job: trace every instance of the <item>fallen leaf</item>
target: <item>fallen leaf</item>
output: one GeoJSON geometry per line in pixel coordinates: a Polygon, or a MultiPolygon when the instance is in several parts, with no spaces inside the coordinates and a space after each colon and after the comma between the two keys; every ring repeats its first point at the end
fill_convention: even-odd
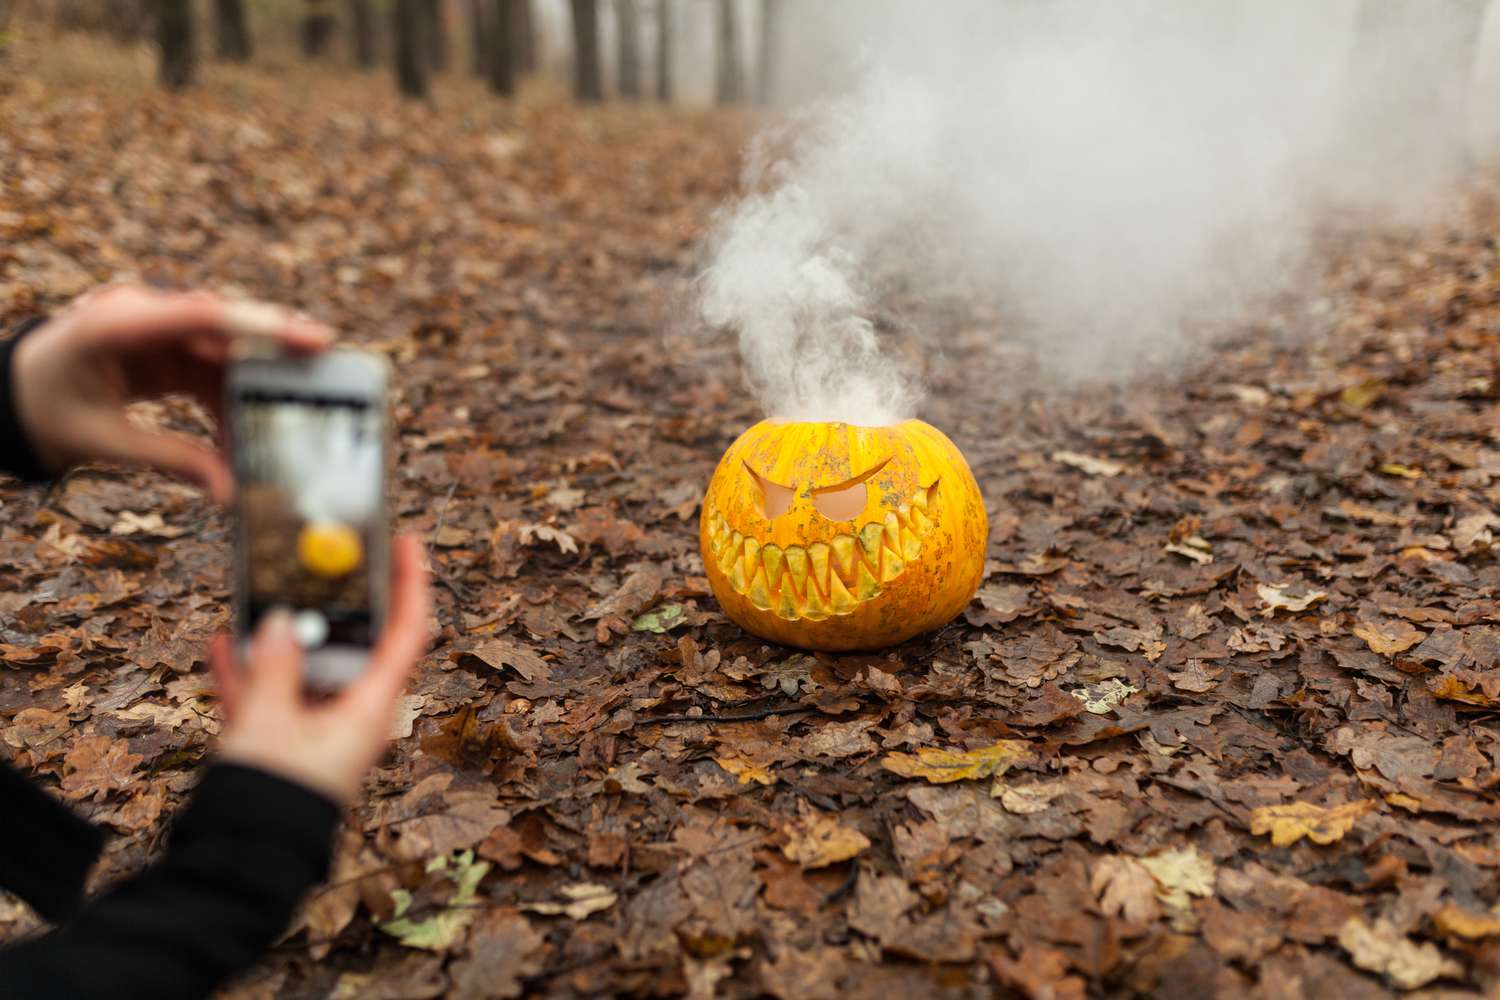
{"type": "Polygon", "coordinates": [[[450,859],[447,855],[434,858],[427,866],[427,872],[442,872],[454,882],[455,888],[445,907],[428,917],[416,919],[406,916],[413,902],[413,895],[407,889],[396,889],[391,892],[395,907],[392,919],[380,925],[382,931],[395,937],[406,947],[443,952],[453,946],[480,911],[474,902],[478,885],[491,866],[488,862],[475,861],[473,850],[467,850],[450,859]]]}
{"type": "Polygon", "coordinates": [[[968,751],[920,748],[914,756],[900,752],[888,754],[881,762],[884,768],[904,777],[923,778],[932,783],[943,783],[1002,775],[1013,765],[1030,759],[1032,754],[1029,744],[1023,741],[1002,740],[988,746],[968,751]]]}
{"type": "Polygon", "coordinates": [[[617,894],[605,885],[593,883],[575,883],[561,887],[559,894],[565,898],[561,901],[542,901],[521,904],[520,909],[549,916],[564,915],[575,921],[582,921],[592,914],[608,909],[617,902],[617,894]]]}
{"type": "Polygon", "coordinates": [[[1126,855],[1110,855],[1100,859],[1095,863],[1090,883],[1092,891],[1099,897],[1101,909],[1109,916],[1120,916],[1132,924],[1149,924],[1161,914],[1157,897],[1158,883],[1150,870],[1137,859],[1126,855]]]}
{"type": "Polygon", "coordinates": [[[782,848],[783,856],[806,869],[820,868],[853,858],[870,846],[870,840],[858,830],[841,824],[831,815],[810,811],[784,828],[789,840],[782,848]]]}
{"type": "Polygon", "coordinates": [[[1285,592],[1292,588],[1288,585],[1270,585],[1262,584],[1257,586],[1257,592],[1266,606],[1262,613],[1266,617],[1271,617],[1278,611],[1301,612],[1322,601],[1328,596],[1326,591],[1309,591],[1296,597],[1285,592]]]}
{"type": "Polygon", "coordinates": [[[174,538],[185,534],[188,529],[183,527],[167,525],[160,513],[152,512],[143,515],[127,510],[119,512],[118,518],[110,527],[110,534],[118,536],[127,536],[137,534],[142,534],[165,538],[174,538]]]}
{"type": "Polygon", "coordinates": [[[774,773],[770,770],[769,765],[756,763],[735,754],[722,754],[714,757],[715,762],[727,772],[737,778],[739,784],[756,783],[765,786],[773,785],[776,781],[774,773]]]}
{"type": "Polygon", "coordinates": [[[1114,707],[1132,694],[1138,693],[1138,689],[1127,683],[1116,678],[1110,678],[1100,683],[1084,688],[1067,692],[1084,703],[1084,708],[1088,713],[1101,715],[1110,713],[1114,707]]]}
{"type": "Polygon", "coordinates": [[[1107,477],[1115,477],[1125,470],[1125,466],[1113,461],[1071,451],[1053,451],[1050,456],[1053,461],[1077,469],[1091,475],[1107,477]]]}
{"type": "Polygon", "coordinates": [[[682,604],[666,604],[639,616],[633,622],[633,630],[664,634],[675,628],[687,624],[686,609],[682,604]]]}
{"type": "Polygon", "coordinates": [[[1449,904],[1433,914],[1432,920],[1439,930],[1446,934],[1471,940],[1500,936],[1500,915],[1493,912],[1475,913],[1454,904],[1449,904]]]}
{"type": "Polygon", "coordinates": [[[1194,845],[1185,848],[1168,850],[1139,860],[1157,883],[1157,898],[1168,907],[1179,910],[1187,910],[1192,896],[1206,897],[1212,894],[1217,872],[1211,859],[1202,856],[1194,845]]]}
{"type": "Polygon", "coordinates": [[[1339,930],[1338,941],[1360,968],[1385,975],[1392,984],[1403,990],[1417,989],[1441,977],[1460,977],[1463,973],[1462,965],[1443,955],[1436,945],[1429,942],[1418,945],[1400,933],[1387,919],[1379,918],[1372,926],[1359,917],[1351,917],[1339,930]]]}
{"type": "Polygon", "coordinates": [[[70,799],[92,798],[96,801],[103,799],[112,792],[130,789],[135,783],[134,770],[144,759],[141,754],[131,753],[126,742],[100,735],[80,739],[64,758],[65,771],[61,784],[64,796],[70,799]]]}
{"type": "Polygon", "coordinates": [[[1251,831],[1253,835],[1270,834],[1273,845],[1280,847],[1288,846],[1305,837],[1317,844],[1331,844],[1341,839],[1354,825],[1357,820],[1374,808],[1374,800],[1361,800],[1331,807],[1325,807],[1306,802],[1263,806],[1253,810],[1251,816],[1251,831]]]}
{"type": "Polygon", "coordinates": [[[1378,654],[1389,657],[1416,646],[1426,638],[1427,634],[1404,620],[1385,622],[1360,622],[1353,630],[1354,635],[1365,640],[1370,649],[1378,654]]]}

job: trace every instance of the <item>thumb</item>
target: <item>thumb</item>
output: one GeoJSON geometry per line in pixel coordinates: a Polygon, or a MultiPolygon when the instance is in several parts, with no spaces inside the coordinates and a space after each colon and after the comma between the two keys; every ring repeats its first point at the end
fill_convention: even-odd
{"type": "Polygon", "coordinates": [[[299,699],[303,681],[303,652],[296,638],[294,622],[290,612],[280,607],[268,613],[263,619],[252,639],[246,660],[247,677],[245,687],[256,695],[264,696],[275,702],[288,703],[299,699]]]}
{"type": "Polygon", "coordinates": [[[213,500],[221,505],[227,505],[233,496],[233,477],[222,454],[175,433],[144,429],[123,420],[99,436],[100,457],[132,464],[146,465],[186,480],[205,490],[213,500]]]}

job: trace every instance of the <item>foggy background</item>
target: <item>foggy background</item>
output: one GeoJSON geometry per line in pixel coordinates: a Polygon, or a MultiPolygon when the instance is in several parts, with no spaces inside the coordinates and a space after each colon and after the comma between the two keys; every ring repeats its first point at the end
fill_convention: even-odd
{"type": "Polygon", "coordinates": [[[999,304],[1004,339],[1030,343],[1047,374],[1064,378],[1132,375],[1177,362],[1235,324],[1256,316],[1270,296],[1308,286],[1321,266],[1309,253],[1312,234],[1332,214],[1372,226],[1433,217],[1500,139],[1500,4],[1472,0],[1234,0],[1209,4],[1185,0],[953,0],[940,4],[864,1],[786,5],[772,96],[781,113],[750,150],[743,201],[726,206],[707,251],[697,304],[705,327],[735,332],[750,378],[770,416],[880,424],[915,414],[922,396],[916,373],[881,348],[885,326],[935,341],[940,331],[924,326],[922,303],[965,292],[999,304]]]}

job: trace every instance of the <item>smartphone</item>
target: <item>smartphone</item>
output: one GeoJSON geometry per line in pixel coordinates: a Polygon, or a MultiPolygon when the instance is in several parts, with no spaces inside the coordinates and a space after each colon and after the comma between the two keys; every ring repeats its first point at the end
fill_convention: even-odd
{"type": "Polygon", "coordinates": [[[389,572],[389,539],[385,506],[388,454],[388,365],[382,357],[360,350],[341,349],[304,357],[244,357],[231,364],[227,390],[228,434],[237,484],[235,633],[243,649],[265,615],[276,608],[290,611],[305,658],[305,682],[311,688],[339,689],[360,675],[386,619],[389,572]]]}

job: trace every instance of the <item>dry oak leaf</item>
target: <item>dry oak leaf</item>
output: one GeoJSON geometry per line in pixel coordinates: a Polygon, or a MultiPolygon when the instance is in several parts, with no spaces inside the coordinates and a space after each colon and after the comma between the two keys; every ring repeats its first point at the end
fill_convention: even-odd
{"type": "Polygon", "coordinates": [[[756,763],[743,757],[730,754],[714,756],[715,762],[724,770],[737,778],[739,784],[748,784],[754,782],[764,786],[773,785],[777,780],[769,765],[756,763]]]}
{"type": "Polygon", "coordinates": [[[1031,759],[1030,746],[1025,741],[1002,740],[988,746],[966,751],[920,748],[915,755],[902,753],[890,753],[880,762],[884,768],[904,777],[923,778],[932,783],[943,783],[1003,775],[1012,765],[1031,759]]]}
{"type": "Polygon", "coordinates": [[[1049,456],[1053,461],[1079,470],[1091,475],[1110,477],[1116,476],[1125,470],[1126,466],[1113,461],[1071,451],[1055,451],[1049,456]]]}
{"type": "Polygon", "coordinates": [[[997,789],[998,796],[1004,809],[1016,815],[1030,815],[1042,812],[1051,806],[1052,800],[1067,793],[1069,789],[1064,781],[1031,783],[1023,785],[1006,786],[1003,790],[997,789]]]}
{"type": "Polygon", "coordinates": [[[1369,971],[1383,974],[1395,986],[1404,990],[1415,990],[1443,976],[1461,977],[1464,969],[1455,961],[1448,958],[1432,943],[1417,944],[1404,936],[1386,919],[1379,919],[1372,925],[1357,917],[1351,917],[1339,931],[1338,942],[1350,955],[1356,966],[1369,971]]]}
{"type": "Polygon", "coordinates": [[[1412,523],[1413,518],[1409,516],[1394,514],[1372,506],[1360,504],[1351,500],[1344,500],[1339,505],[1339,511],[1349,519],[1378,525],[1403,527],[1412,523]]]}
{"type": "Polygon", "coordinates": [[[1106,915],[1122,917],[1131,924],[1145,924],[1155,920],[1161,914],[1157,898],[1158,884],[1152,873],[1136,858],[1123,855],[1113,855],[1101,858],[1095,865],[1091,878],[1091,889],[1099,898],[1101,908],[1106,915]]]}
{"type": "Polygon", "coordinates": [[[1212,894],[1216,879],[1216,870],[1212,860],[1199,854],[1196,847],[1191,845],[1185,848],[1166,851],[1140,859],[1139,863],[1146,868],[1157,883],[1156,897],[1172,909],[1187,910],[1191,896],[1206,897],[1212,894]]]}
{"type": "Polygon", "coordinates": [[[525,524],[520,526],[517,532],[521,544],[529,546],[538,541],[555,543],[560,551],[565,554],[576,554],[579,550],[576,540],[567,531],[543,524],[525,524]]]}
{"type": "Polygon", "coordinates": [[[1493,912],[1473,913],[1454,904],[1449,904],[1433,915],[1433,921],[1439,930],[1448,935],[1474,940],[1490,937],[1500,936],[1500,914],[1493,912]]]}
{"type": "Polygon", "coordinates": [[[549,916],[563,915],[580,922],[594,913],[609,909],[617,902],[618,895],[606,885],[580,882],[562,886],[559,892],[564,901],[543,901],[521,904],[521,909],[549,916]]]}
{"type": "Polygon", "coordinates": [[[144,759],[143,755],[130,753],[127,741],[117,741],[101,734],[80,739],[75,746],[64,758],[66,772],[61,781],[62,792],[68,799],[83,799],[91,797],[97,801],[103,799],[112,791],[125,790],[134,784],[133,771],[144,759]]]}
{"type": "Polygon", "coordinates": [[[1427,634],[1404,620],[1388,622],[1360,622],[1353,630],[1354,635],[1365,640],[1371,650],[1380,655],[1389,657],[1413,647],[1427,638],[1427,634]]]}
{"type": "Polygon", "coordinates": [[[1275,585],[1259,584],[1256,591],[1267,607],[1261,614],[1265,617],[1271,617],[1278,611],[1302,612],[1328,597],[1326,591],[1311,591],[1299,596],[1293,596],[1285,592],[1292,587],[1286,584],[1275,585]]]}
{"type": "Polygon", "coordinates": [[[1325,807],[1306,802],[1263,806],[1254,809],[1251,816],[1251,831],[1253,835],[1270,834],[1273,846],[1284,847],[1293,844],[1305,836],[1314,843],[1325,845],[1338,841],[1352,828],[1358,819],[1374,808],[1375,802],[1367,799],[1331,807],[1325,807]]]}
{"type": "Polygon", "coordinates": [[[870,846],[870,840],[858,830],[841,824],[833,816],[812,812],[789,823],[785,829],[789,839],[782,849],[783,856],[806,869],[820,868],[853,858],[870,846]]]}

